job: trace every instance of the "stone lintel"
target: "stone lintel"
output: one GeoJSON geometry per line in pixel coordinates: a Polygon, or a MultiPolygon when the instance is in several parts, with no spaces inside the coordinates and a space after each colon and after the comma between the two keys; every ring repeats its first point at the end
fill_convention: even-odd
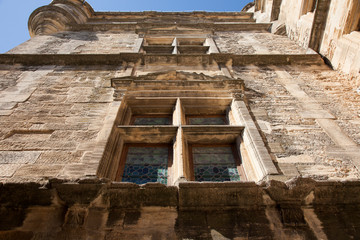
{"type": "Polygon", "coordinates": [[[176,126],[119,126],[117,128],[125,142],[132,143],[170,143],[176,135],[178,127],[176,126]]]}
{"type": "Polygon", "coordinates": [[[210,126],[212,125],[203,126],[199,125],[195,126],[189,126],[183,125],[182,128],[184,135],[185,139],[190,143],[212,144],[216,143],[220,143],[224,144],[228,143],[231,144],[235,143],[237,138],[242,134],[244,127],[242,126],[210,126]]]}

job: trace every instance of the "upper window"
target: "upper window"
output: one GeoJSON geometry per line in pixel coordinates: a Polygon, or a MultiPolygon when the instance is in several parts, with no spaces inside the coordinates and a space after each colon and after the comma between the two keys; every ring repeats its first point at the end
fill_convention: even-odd
{"type": "Polygon", "coordinates": [[[145,38],[143,44],[143,49],[146,53],[161,54],[170,54],[174,53],[175,47],[175,43],[174,38],[145,38]]]}
{"type": "Polygon", "coordinates": [[[144,38],[143,47],[143,51],[148,54],[206,54],[210,53],[210,47],[212,39],[192,37],[148,37],[144,38]]]}

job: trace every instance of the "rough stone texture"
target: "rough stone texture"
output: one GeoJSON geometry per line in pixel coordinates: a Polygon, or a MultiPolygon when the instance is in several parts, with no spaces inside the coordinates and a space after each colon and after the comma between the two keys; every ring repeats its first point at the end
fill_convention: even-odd
{"type": "Polygon", "coordinates": [[[290,166],[296,166],[300,176],[310,176],[316,179],[359,179],[358,154],[351,154],[350,146],[339,146],[336,140],[341,141],[345,138],[341,135],[333,140],[326,131],[334,131],[335,128],[325,129],[316,122],[316,118],[322,119],[324,115],[319,115],[319,111],[325,111],[334,116],[333,123],[339,125],[346,135],[350,136],[354,146],[359,151],[358,145],[360,141],[359,128],[359,112],[360,106],[357,100],[359,96],[352,87],[352,81],[348,82],[337,73],[325,67],[318,68],[314,67],[286,67],[281,70],[288,73],[288,79],[282,80],[276,72],[279,69],[271,67],[234,67],[235,73],[245,79],[246,91],[249,106],[262,131],[270,150],[285,175],[296,176],[296,170],[290,166]],[[314,107],[314,115],[303,115],[302,111],[314,107]],[[297,91],[288,88],[296,89],[297,85],[297,91]]]}
{"type": "MultiPolygon", "coordinates": [[[[13,77],[19,76],[16,82],[8,81],[8,84],[0,94],[0,98],[3,108],[11,110],[8,114],[0,116],[1,127],[0,148],[0,162],[3,166],[1,172],[1,181],[13,181],[37,179],[59,176],[65,176],[69,178],[76,178],[87,174],[95,175],[97,167],[96,162],[92,162],[86,157],[101,149],[101,144],[105,145],[106,134],[101,135],[103,124],[106,118],[110,116],[108,112],[112,105],[113,97],[113,90],[110,86],[110,80],[122,67],[106,67],[84,67],[80,68],[68,67],[52,67],[24,70],[20,75],[15,71],[13,77]],[[82,168],[82,171],[74,171],[74,168],[82,168]]],[[[12,67],[7,67],[11,71],[12,67]]]]}
{"type": "Polygon", "coordinates": [[[90,32],[64,32],[51,35],[41,36],[37,36],[7,52],[13,54],[94,54],[98,53],[107,54],[111,53],[111,54],[123,52],[134,52],[136,43],[138,39],[138,35],[133,33],[112,33],[90,32]]]}
{"type": "Polygon", "coordinates": [[[221,53],[230,53],[242,55],[263,54],[306,54],[307,50],[300,47],[292,41],[287,38],[287,37],[271,34],[267,32],[254,32],[250,33],[246,32],[217,32],[214,39],[221,53]]]}

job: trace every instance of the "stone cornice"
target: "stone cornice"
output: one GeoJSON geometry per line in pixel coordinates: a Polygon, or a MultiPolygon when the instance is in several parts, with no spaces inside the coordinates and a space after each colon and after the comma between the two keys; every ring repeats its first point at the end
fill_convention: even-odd
{"type": "Polygon", "coordinates": [[[169,31],[174,34],[183,30],[176,29],[172,30],[171,28],[191,28],[192,31],[196,30],[200,31],[203,30],[215,32],[216,31],[268,31],[272,24],[268,23],[256,23],[230,22],[196,23],[174,23],[170,22],[164,23],[138,22],[113,22],[98,21],[94,22],[87,22],[83,24],[73,24],[67,28],[71,31],[110,31],[114,32],[119,31],[132,31],[138,33],[144,33],[153,32],[153,29],[159,29],[163,28],[163,31],[169,31]]]}
{"type": "Polygon", "coordinates": [[[232,65],[248,65],[252,64],[257,65],[287,65],[291,64],[300,65],[324,64],[319,54],[278,55],[276,54],[260,55],[236,55],[232,54],[218,53],[199,55],[148,55],[141,53],[121,53],[119,54],[0,54],[0,64],[9,65],[18,64],[28,66],[53,65],[119,65],[125,62],[142,62],[142,64],[154,64],[163,63],[169,65],[186,65],[209,64],[216,60],[217,63],[226,64],[232,61],[232,65]]]}
{"type": "Polygon", "coordinates": [[[200,11],[190,12],[155,12],[151,11],[139,12],[95,12],[89,4],[81,0],[54,0],[49,5],[38,8],[29,16],[28,26],[31,37],[38,35],[47,35],[64,31],[78,31],[82,30],[93,31],[135,31],[139,33],[146,33],[153,28],[167,28],[175,27],[192,28],[195,30],[220,31],[268,31],[272,24],[267,23],[255,23],[252,13],[238,12],[204,12],[200,11]]]}

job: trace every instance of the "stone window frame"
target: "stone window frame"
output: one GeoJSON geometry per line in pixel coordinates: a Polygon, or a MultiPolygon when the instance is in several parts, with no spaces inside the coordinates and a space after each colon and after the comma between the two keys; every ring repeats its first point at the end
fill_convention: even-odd
{"type": "Polygon", "coordinates": [[[242,92],[244,87],[242,79],[233,79],[223,75],[209,76],[203,74],[169,70],[165,72],[158,72],[140,76],[129,76],[111,79],[112,85],[115,89],[114,94],[115,101],[121,101],[116,117],[98,168],[97,176],[114,181],[124,143],[173,143],[174,151],[174,167],[171,174],[173,179],[167,185],[176,185],[180,182],[190,179],[189,166],[187,144],[197,143],[202,144],[221,144],[225,143],[237,145],[241,154],[242,162],[248,181],[258,182],[269,179],[273,175],[279,175],[279,172],[272,159],[244,101],[242,92]],[[222,114],[225,110],[229,117],[229,125],[206,126],[196,125],[186,125],[186,113],[195,114],[219,114],[216,109],[222,114]],[[149,126],[137,126],[129,125],[132,114],[171,114],[173,118],[173,125],[149,126]],[[197,108],[192,100],[209,102],[208,107],[203,104],[197,105],[203,108],[197,108]]]}
{"type": "MultiPolygon", "coordinates": [[[[125,140],[121,148],[124,149],[125,144],[168,144],[173,145],[173,164],[174,168],[170,168],[168,172],[169,176],[168,180],[168,185],[175,185],[177,179],[184,179],[191,182],[191,174],[192,170],[189,161],[190,157],[188,147],[191,144],[235,144],[240,137],[243,127],[237,126],[233,122],[228,125],[188,125],[186,122],[186,115],[196,113],[204,115],[227,115],[229,119],[233,119],[231,111],[229,111],[231,101],[228,99],[223,99],[220,105],[221,99],[213,98],[175,98],[171,99],[145,98],[141,100],[131,99],[123,102],[124,114],[124,120],[117,127],[122,133],[122,138],[125,140]],[[132,113],[139,114],[143,109],[142,115],[152,115],[157,114],[162,115],[167,113],[169,116],[169,109],[172,109],[173,125],[160,125],[138,126],[131,125],[132,113]],[[212,138],[209,143],[207,136],[211,136],[212,138]],[[214,106],[215,102],[219,102],[219,106],[214,106]],[[177,175],[175,173],[178,169],[181,173],[177,175]]],[[[121,158],[119,166],[124,163],[123,156],[121,158]]]]}
{"type": "MultiPolygon", "coordinates": [[[[168,172],[169,176],[168,185],[176,185],[182,181],[191,181],[191,168],[189,158],[189,145],[194,144],[235,144],[245,170],[243,172],[244,180],[259,181],[264,177],[264,174],[258,172],[270,170],[259,169],[263,168],[255,158],[262,158],[266,160],[266,150],[259,135],[254,134],[254,130],[249,124],[254,122],[241,120],[238,118],[244,118],[244,113],[240,114],[238,103],[245,109],[248,115],[246,118],[250,117],[243,102],[236,101],[232,98],[183,98],[154,98],[128,99],[123,101],[121,105],[122,120],[117,123],[116,131],[118,131],[120,140],[117,144],[117,152],[114,159],[116,171],[118,166],[120,166],[121,158],[125,144],[173,144],[173,162],[172,167],[168,172]],[[218,114],[219,111],[226,112],[229,120],[229,125],[187,125],[185,116],[187,112],[191,112],[196,111],[196,107],[191,106],[189,111],[181,102],[181,99],[189,105],[193,100],[198,102],[204,108],[199,110],[199,113],[208,111],[210,108],[215,110],[210,114],[218,114]],[[154,109],[164,109],[157,112],[162,114],[172,109],[173,111],[173,125],[145,126],[139,126],[129,125],[132,112],[138,113],[139,109],[145,109],[147,115],[154,109]],[[215,101],[220,103],[216,109],[213,104],[215,101]],[[262,151],[254,151],[260,147],[262,151]],[[244,124],[238,124],[242,121],[244,124]],[[166,101],[167,105],[163,106],[166,101]]],[[[271,159],[267,159],[267,163],[270,165],[271,159]]],[[[115,180],[115,178],[108,175],[108,178],[115,180]]],[[[268,165],[271,171],[272,166],[268,165]]]]}

